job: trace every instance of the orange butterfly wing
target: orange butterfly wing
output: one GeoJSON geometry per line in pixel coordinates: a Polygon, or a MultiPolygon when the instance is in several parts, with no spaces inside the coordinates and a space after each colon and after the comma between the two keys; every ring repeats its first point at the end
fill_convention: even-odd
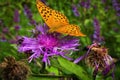
{"type": "Polygon", "coordinates": [[[68,19],[67,20],[66,16],[55,10],[52,10],[52,9],[48,7],[39,0],[36,0],[38,10],[46,24],[51,28],[54,28],[52,29],[59,27],[69,24],[68,19]]]}
{"type": "Polygon", "coordinates": [[[65,15],[59,12],[48,7],[43,3],[39,0],[36,0],[38,10],[40,14],[45,22],[49,27],[50,28],[50,32],[51,32],[55,31],[59,33],[66,34],[73,36],[85,36],[81,31],[80,33],[80,28],[78,26],[74,25],[75,24],[70,25],[68,20],[65,15]]]}
{"type": "Polygon", "coordinates": [[[66,25],[62,27],[60,27],[54,30],[57,32],[67,34],[73,36],[87,36],[81,32],[80,33],[80,29],[79,26],[72,24],[70,25],[66,25]]]}

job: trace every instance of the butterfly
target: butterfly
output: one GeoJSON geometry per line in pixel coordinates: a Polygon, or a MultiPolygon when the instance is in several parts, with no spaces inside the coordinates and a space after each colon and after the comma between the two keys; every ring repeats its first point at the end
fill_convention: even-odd
{"type": "Polygon", "coordinates": [[[66,16],[63,14],[57,11],[52,9],[44,4],[41,0],[36,0],[36,4],[39,12],[45,22],[49,27],[50,28],[49,32],[55,32],[53,31],[60,33],[69,35],[74,36],[85,36],[85,34],[84,34],[80,31],[80,27],[74,24],[69,24],[69,22],[66,16]]]}

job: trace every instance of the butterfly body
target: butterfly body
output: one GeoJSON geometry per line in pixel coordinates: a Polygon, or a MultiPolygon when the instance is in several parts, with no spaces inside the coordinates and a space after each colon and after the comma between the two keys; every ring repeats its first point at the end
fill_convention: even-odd
{"type": "Polygon", "coordinates": [[[54,32],[54,31],[59,33],[66,34],[73,36],[86,36],[84,34],[80,32],[80,30],[79,26],[73,24],[69,24],[69,22],[65,15],[57,11],[50,8],[43,3],[39,0],[36,0],[38,10],[40,14],[45,22],[49,27],[50,28],[50,32],[54,32]]]}

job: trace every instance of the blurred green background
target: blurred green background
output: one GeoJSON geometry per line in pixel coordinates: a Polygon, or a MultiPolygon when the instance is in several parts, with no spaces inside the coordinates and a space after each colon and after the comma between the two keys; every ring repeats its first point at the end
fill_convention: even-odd
{"type": "MultiPolygon", "coordinates": [[[[86,46],[91,44],[92,42],[91,37],[93,34],[94,30],[93,23],[93,19],[96,17],[99,21],[101,28],[101,34],[105,41],[104,45],[108,48],[109,52],[109,55],[118,60],[120,59],[120,16],[119,16],[115,14],[120,14],[120,11],[116,11],[114,7],[113,6],[114,3],[113,2],[114,0],[44,0],[46,4],[47,5],[53,9],[57,10],[62,13],[65,14],[71,24],[76,24],[80,26],[82,32],[88,36],[84,37],[80,37],[81,49],[82,49],[86,46]],[[81,1],[87,2],[89,1],[89,4],[86,5],[89,7],[81,6],[83,5],[79,2],[83,2],[81,1]],[[76,16],[73,10],[73,6],[77,7],[78,15],[76,16]]],[[[33,18],[37,23],[41,23],[42,24],[44,22],[41,17],[37,9],[35,0],[0,0],[0,62],[2,62],[4,57],[7,56],[13,56],[18,60],[24,59],[25,58],[24,54],[22,54],[18,53],[17,48],[15,44],[11,44],[16,38],[16,36],[31,36],[31,32],[30,31],[35,28],[34,26],[29,23],[29,20],[24,13],[24,5],[26,5],[28,6],[32,13],[33,18]],[[20,22],[16,23],[15,23],[13,19],[14,15],[14,11],[17,9],[19,11],[20,17],[20,22]],[[15,25],[20,25],[20,29],[19,30],[15,30],[15,25]],[[7,28],[7,32],[3,32],[6,30],[7,28]]],[[[67,66],[63,68],[59,65],[55,65],[58,64],[54,62],[54,59],[53,61],[53,65],[52,65],[45,70],[50,73],[54,73],[58,75],[60,74],[65,75],[69,75],[76,76],[76,74],[82,75],[82,74],[76,73],[70,71],[72,70],[63,69],[67,67],[67,66]],[[62,70],[62,73],[59,73],[59,69],[62,70]]],[[[56,77],[51,77],[48,75],[46,76],[43,75],[39,76],[31,76],[27,79],[30,80],[58,80],[58,78],[56,77]]],[[[33,63],[30,63],[28,64],[31,68],[32,73],[39,74],[40,69],[41,71],[40,67],[33,63]]],[[[115,80],[120,80],[120,75],[119,77],[120,70],[119,66],[120,66],[119,62],[116,63],[115,74],[115,80]]],[[[88,76],[91,76],[92,74],[90,70],[88,69],[86,70],[86,65],[85,67],[84,63],[81,62],[77,65],[81,66],[87,72],[88,76]]],[[[76,52],[75,57],[79,56],[85,53],[85,51],[79,51],[81,52],[76,52]]],[[[111,80],[111,77],[109,76],[104,80],[111,80]]],[[[101,78],[99,75],[98,78],[95,80],[101,80],[101,78]]],[[[64,62],[60,64],[65,64],[68,62],[64,62]]],[[[75,67],[73,67],[69,69],[73,69],[75,67]]],[[[120,2],[118,3],[119,5],[120,3],[120,2]]],[[[83,74],[83,75],[87,75],[85,74],[83,74]]]]}

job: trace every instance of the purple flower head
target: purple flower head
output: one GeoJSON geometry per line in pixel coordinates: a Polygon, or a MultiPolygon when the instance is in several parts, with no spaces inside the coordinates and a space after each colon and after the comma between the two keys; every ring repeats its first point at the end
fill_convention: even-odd
{"type": "Polygon", "coordinates": [[[30,24],[34,25],[35,26],[36,26],[36,22],[33,18],[32,12],[31,11],[26,4],[25,6],[24,4],[24,12],[26,16],[27,16],[30,21],[30,24]]]}
{"type": "Polygon", "coordinates": [[[45,63],[50,65],[50,61],[49,58],[53,56],[57,56],[59,55],[70,60],[72,59],[68,57],[67,58],[66,54],[71,52],[72,51],[77,51],[76,47],[79,46],[79,40],[70,36],[64,36],[66,37],[60,36],[62,35],[54,32],[55,33],[48,33],[48,29],[49,30],[47,26],[45,25],[43,26],[39,25],[35,28],[39,31],[39,34],[35,37],[23,37],[23,39],[21,43],[18,47],[19,52],[33,51],[30,53],[32,53],[29,58],[29,62],[30,62],[34,59],[41,57],[42,57],[42,61],[45,62],[45,63]]]}
{"type": "Polygon", "coordinates": [[[102,41],[102,37],[100,35],[100,26],[99,22],[95,17],[93,23],[94,27],[94,31],[93,38],[93,43],[98,42],[96,43],[100,43],[102,41]]]}
{"type": "Polygon", "coordinates": [[[98,72],[102,72],[102,73],[105,77],[108,73],[109,72],[111,71],[113,67],[112,67],[115,61],[108,53],[108,49],[107,48],[102,46],[97,43],[95,43],[87,47],[88,49],[87,53],[84,55],[75,60],[74,63],[78,63],[80,60],[85,59],[85,63],[89,66],[87,67],[90,67],[94,69],[93,74],[93,78],[95,79],[98,72]]]}
{"type": "Polygon", "coordinates": [[[14,22],[18,23],[20,21],[18,9],[17,8],[14,12],[14,22]]]}
{"type": "Polygon", "coordinates": [[[72,9],[74,14],[76,17],[80,16],[80,14],[77,8],[77,6],[73,5],[72,4],[72,9]]]}

